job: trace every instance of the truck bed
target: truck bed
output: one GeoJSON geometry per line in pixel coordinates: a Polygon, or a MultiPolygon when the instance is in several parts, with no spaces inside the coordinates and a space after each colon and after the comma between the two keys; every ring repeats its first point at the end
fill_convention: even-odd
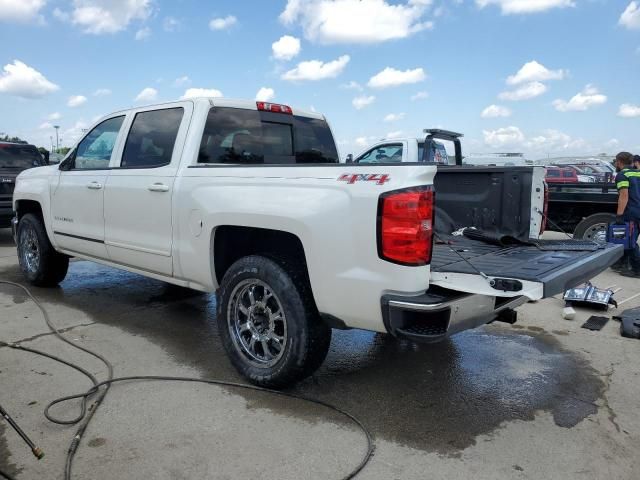
{"type": "MultiPolygon", "coordinates": [[[[432,271],[438,273],[454,273],[478,275],[478,270],[490,277],[502,277],[544,283],[545,296],[554,295],[590,279],[612,263],[611,259],[619,257],[621,253],[619,246],[608,244],[599,245],[597,250],[565,250],[557,243],[550,243],[545,248],[554,248],[554,250],[543,250],[535,245],[521,245],[504,247],[462,237],[442,238],[451,244],[435,244],[431,266],[432,271]]],[[[544,246],[546,241],[539,241],[539,246],[544,246]]]]}

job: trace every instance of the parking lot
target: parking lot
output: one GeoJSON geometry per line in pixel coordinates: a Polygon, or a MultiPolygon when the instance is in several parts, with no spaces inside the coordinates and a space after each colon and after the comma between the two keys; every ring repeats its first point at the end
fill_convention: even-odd
{"type": "MultiPolygon", "coordinates": [[[[554,298],[520,307],[517,325],[494,324],[462,334],[447,342],[429,346],[397,341],[390,336],[360,331],[335,331],[329,356],[317,374],[298,385],[292,392],[330,402],[357,416],[374,434],[377,453],[358,478],[387,479],[460,478],[635,479],[640,465],[637,453],[640,437],[639,401],[640,395],[640,343],[619,336],[617,322],[611,320],[600,333],[579,328],[593,312],[580,309],[574,321],[561,318],[562,300],[554,298]]],[[[262,393],[196,384],[138,382],[114,385],[85,435],[74,464],[74,478],[90,479],[155,478],[244,478],[265,477],[287,479],[342,478],[358,463],[367,445],[361,432],[338,415],[319,406],[262,393]]],[[[73,261],[66,279],[58,289],[33,289],[56,324],[72,340],[102,353],[114,363],[117,375],[183,375],[241,381],[224,354],[215,328],[215,297],[83,261],[73,261]]],[[[0,346],[0,402],[47,454],[38,462],[8,425],[0,421],[0,468],[18,479],[62,479],[65,455],[76,428],[50,424],[41,411],[54,398],[88,389],[87,379],[62,365],[25,353],[0,346]]],[[[0,340],[40,349],[80,363],[102,379],[106,373],[101,365],[50,336],[38,309],[19,290],[0,284],[0,340]]],[[[23,282],[9,230],[0,230],[0,279],[23,282]]],[[[594,281],[600,288],[615,285],[623,289],[615,295],[619,301],[640,292],[637,281],[607,271],[594,281]]],[[[75,404],[54,411],[61,416],[75,416],[75,404]]],[[[640,296],[625,303],[620,310],[640,305],[640,296]]]]}

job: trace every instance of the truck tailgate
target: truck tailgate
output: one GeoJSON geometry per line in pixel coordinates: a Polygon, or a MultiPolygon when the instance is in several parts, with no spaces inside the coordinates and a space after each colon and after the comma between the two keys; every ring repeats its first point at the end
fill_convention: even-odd
{"type": "Polygon", "coordinates": [[[508,297],[508,296],[525,295],[533,299],[550,297],[589,280],[607,268],[622,256],[623,251],[621,246],[610,244],[600,245],[596,251],[562,249],[560,245],[554,251],[542,250],[537,245],[522,245],[503,247],[461,237],[446,238],[447,244],[435,244],[431,267],[432,276],[431,283],[439,286],[462,291],[508,297]],[[499,288],[501,282],[495,282],[496,279],[510,279],[520,281],[509,283],[514,290],[506,291],[499,288]],[[490,278],[484,278],[480,272],[490,278]],[[522,288],[518,289],[518,282],[522,288]]]}

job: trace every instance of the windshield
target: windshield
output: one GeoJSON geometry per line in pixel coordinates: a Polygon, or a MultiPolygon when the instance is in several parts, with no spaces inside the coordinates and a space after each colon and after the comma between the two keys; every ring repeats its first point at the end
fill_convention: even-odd
{"type": "Polygon", "coordinates": [[[29,168],[43,165],[43,161],[42,157],[38,151],[33,145],[9,144],[0,143],[0,168],[10,168],[27,169],[29,168]]]}

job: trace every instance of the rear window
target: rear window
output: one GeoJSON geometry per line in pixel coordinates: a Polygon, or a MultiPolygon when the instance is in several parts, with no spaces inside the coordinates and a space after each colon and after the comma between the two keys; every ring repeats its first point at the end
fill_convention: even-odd
{"type": "Polygon", "coordinates": [[[0,143],[0,168],[15,168],[24,169],[44,165],[44,160],[36,148],[32,145],[10,144],[0,143]]]}
{"type": "Polygon", "coordinates": [[[198,163],[259,164],[317,163],[338,163],[338,156],[331,132],[326,122],[318,119],[241,109],[223,107],[210,109],[201,143],[198,159],[198,163]]]}

